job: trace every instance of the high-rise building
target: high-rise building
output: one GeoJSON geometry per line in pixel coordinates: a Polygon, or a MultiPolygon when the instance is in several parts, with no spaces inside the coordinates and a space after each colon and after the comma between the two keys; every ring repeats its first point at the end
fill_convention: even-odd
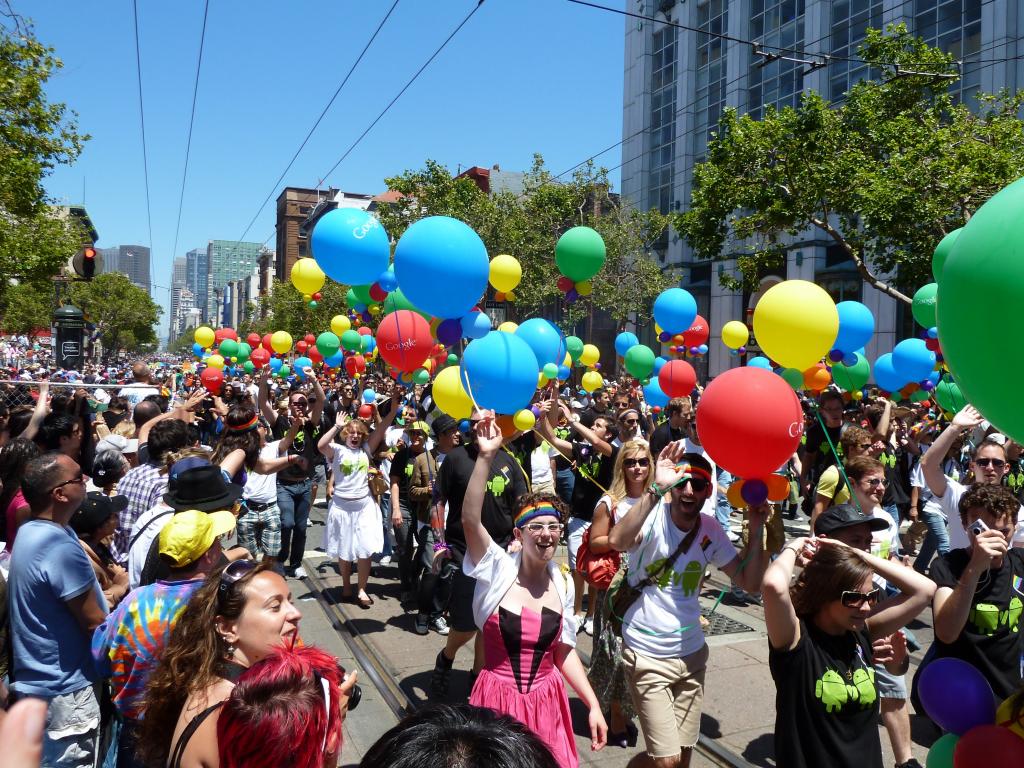
{"type": "MultiPolygon", "coordinates": [[[[151,255],[149,247],[138,245],[121,245],[116,248],[118,252],[117,261],[117,271],[125,274],[134,285],[141,288],[151,295],[151,255]]],[[[108,266],[105,271],[115,271],[108,266]]]]}
{"type": "Polygon", "coordinates": [[[178,324],[180,301],[183,292],[187,290],[186,282],[187,266],[187,257],[174,257],[172,271],[170,309],[169,317],[168,342],[172,341],[179,335],[178,324]]]}
{"type": "Polygon", "coordinates": [[[251,242],[220,240],[210,240],[207,249],[209,268],[209,292],[213,294],[212,298],[208,295],[207,300],[211,318],[214,314],[214,305],[220,301],[219,294],[230,281],[249,276],[258,270],[258,263],[263,244],[251,242]]]}
{"type": "Polygon", "coordinates": [[[209,261],[207,248],[192,249],[186,253],[186,268],[185,283],[193,298],[194,306],[200,310],[202,320],[206,320],[209,279],[209,261]]]}
{"type": "MultiPolygon", "coordinates": [[[[910,31],[964,61],[962,79],[954,85],[955,93],[969,103],[976,92],[1024,88],[1024,63],[1018,55],[1019,40],[1024,33],[1024,18],[1017,0],[657,0],[639,0],[629,8],[656,21],[625,19],[625,72],[621,185],[623,196],[641,208],[658,208],[663,212],[685,209],[690,197],[694,166],[704,158],[707,142],[726,106],[759,118],[766,106],[796,106],[804,90],[812,90],[838,102],[853,84],[874,74],[866,64],[851,62],[868,29],[903,21],[910,31]],[[763,50],[745,40],[809,53],[780,58],[763,55],[763,50]],[[804,61],[828,62],[815,69],[804,61]]],[[[835,245],[813,231],[789,239],[787,264],[763,279],[757,291],[739,293],[721,288],[718,273],[735,273],[736,261],[696,262],[684,240],[669,232],[653,246],[654,256],[663,267],[684,267],[684,285],[696,297],[700,314],[709,320],[714,335],[728,319],[746,319],[764,290],[784,279],[800,278],[817,282],[837,300],[861,300],[875,313],[877,334],[867,351],[870,358],[893,347],[904,310],[896,302],[864,284],[852,261],[835,245]]],[[[711,344],[710,374],[718,373],[736,363],[721,344],[711,344]]]]}

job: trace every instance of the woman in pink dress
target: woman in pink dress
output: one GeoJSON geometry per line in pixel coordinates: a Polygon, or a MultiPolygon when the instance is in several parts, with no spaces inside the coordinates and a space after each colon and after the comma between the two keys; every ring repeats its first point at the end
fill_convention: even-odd
{"type": "Polygon", "coordinates": [[[576,627],[572,612],[574,592],[572,583],[553,560],[563,530],[561,502],[552,496],[531,495],[520,501],[509,554],[496,543],[481,522],[491,463],[502,443],[502,435],[491,412],[482,412],[475,423],[477,458],[463,501],[462,520],[467,546],[463,572],[477,580],[472,604],[476,623],[483,633],[486,662],[473,687],[469,703],[512,716],[534,731],[548,746],[561,768],[577,768],[578,761],[563,674],[588,709],[592,751],[600,750],[606,743],[607,727],[599,704],[575,649],[576,627]]]}

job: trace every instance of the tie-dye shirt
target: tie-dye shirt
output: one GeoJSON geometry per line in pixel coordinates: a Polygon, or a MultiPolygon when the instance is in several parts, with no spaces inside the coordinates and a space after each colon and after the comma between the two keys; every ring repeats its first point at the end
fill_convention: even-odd
{"type": "Polygon", "coordinates": [[[142,698],[148,678],[156,666],[171,629],[195,591],[203,584],[202,578],[184,581],[161,581],[134,589],[93,633],[92,652],[100,677],[110,677],[114,703],[125,718],[138,719],[142,698]]]}

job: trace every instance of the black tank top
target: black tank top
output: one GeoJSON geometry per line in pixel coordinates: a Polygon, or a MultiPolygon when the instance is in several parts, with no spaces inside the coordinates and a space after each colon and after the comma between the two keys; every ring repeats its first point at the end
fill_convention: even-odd
{"type": "MultiPolygon", "coordinates": [[[[182,759],[188,743],[196,731],[211,714],[222,706],[223,701],[212,705],[201,711],[187,724],[173,748],[169,759],[168,768],[180,768],[182,759]]],[[[234,683],[242,673],[247,669],[237,663],[224,661],[217,668],[219,676],[234,683]]]]}

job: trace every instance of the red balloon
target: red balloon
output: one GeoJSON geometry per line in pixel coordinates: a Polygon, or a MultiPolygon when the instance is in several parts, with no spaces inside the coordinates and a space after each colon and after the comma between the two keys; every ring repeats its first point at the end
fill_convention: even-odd
{"type": "Polygon", "coordinates": [[[316,346],[314,346],[308,349],[308,356],[313,363],[317,363],[322,362],[324,358],[322,354],[316,346]]]}
{"type": "Polygon", "coordinates": [[[698,347],[703,344],[707,343],[710,331],[708,322],[698,314],[690,327],[683,335],[683,345],[691,347],[698,347]]]}
{"type": "Polygon", "coordinates": [[[200,379],[204,387],[212,394],[219,394],[225,376],[220,369],[212,367],[206,367],[200,375],[200,379]]]}
{"type": "Polygon", "coordinates": [[[1024,766],[1024,740],[1008,728],[992,724],[976,726],[962,735],[954,748],[954,768],[991,768],[995,766],[1024,766]]]}
{"type": "Polygon", "coordinates": [[[563,292],[567,292],[575,287],[575,283],[570,277],[563,276],[558,279],[557,284],[558,289],[563,292]]]}
{"type": "Polygon", "coordinates": [[[359,418],[367,419],[372,418],[373,414],[373,409],[371,405],[365,404],[359,407],[357,414],[359,418]]]}
{"type": "Polygon", "coordinates": [[[229,337],[226,334],[227,329],[223,328],[219,328],[215,330],[215,340],[217,344],[224,339],[229,337]]]}
{"type": "Polygon", "coordinates": [[[361,335],[372,335],[372,331],[369,327],[364,325],[359,327],[356,331],[361,335]]]}
{"type": "Polygon", "coordinates": [[[316,301],[320,301],[322,298],[322,294],[319,292],[317,292],[312,295],[312,299],[316,301]]]}
{"type": "Polygon", "coordinates": [[[409,310],[397,310],[383,317],[376,334],[377,349],[381,357],[394,368],[404,372],[410,372],[421,366],[429,355],[433,347],[433,340],[429,324],[420,314],[409,310]]]}
{"type": "Polygon", "coordinates": [[[261,344],[264,349],[269,353],[273,353],[273,350],[271,342],[272,334],[265,334],[262,339],[261,344]]]}
{"type": "Polygon", "coordinates": [[[716,377],[706,388],[697,406],[696,423],[701,444],[714,462],[739,478],[762,478],[775,471],[787,461],[798,447],[804,428],[804,416],[796,393],[780,376],[760,368],[742,367],[732,369],[716,377]]]}
{"type": "Polygon", "coordinates": [[[256,369],[260,369],[269,362],[270,354],[267,350],[261,347],[255,347],[252,352],[249,359],[253,364],[256,369]]]}
{"type": "Polygon", "coordinates": [[[697,378],[696,373],[691,364],[683,360],[672,360],[663,365],[658,375],[658,382],[663,392],[670,398],[689,396],[696,385],[697,378]]]}
{"type": "Polygon", "coordinates": [[[348,356],[345,360],[345,367],[350,376],[354,376],[358,373],[363,373],[366,369],[366,362],[364,357],[359,354],[348,356]]]}
{"type": "Polygon", "coordinates": [[[316,339],[314,335],[310,333],[305,335],[303,339],[307,345],[315,345],[316,339]]]}
{"type": "Polygon", "coordinates": [[[305,354],[310,345],[304,340],[301,340],[295,343],[295,349],[301,354],[305,354]]]}
{"type": "Polygon", "coordinates": [[[258,347],[261,343],[261,338],[259,334],[253,332],[248,335],[246,340],[249,345],[254,349],[258,347]]]}
{"type": "Polygon", "coordinates": [[[376,302],[383,302],[386,298],[388,294],[382,289],[378,283],[374,283],[369,290],[370,297],[376,302]]]}

